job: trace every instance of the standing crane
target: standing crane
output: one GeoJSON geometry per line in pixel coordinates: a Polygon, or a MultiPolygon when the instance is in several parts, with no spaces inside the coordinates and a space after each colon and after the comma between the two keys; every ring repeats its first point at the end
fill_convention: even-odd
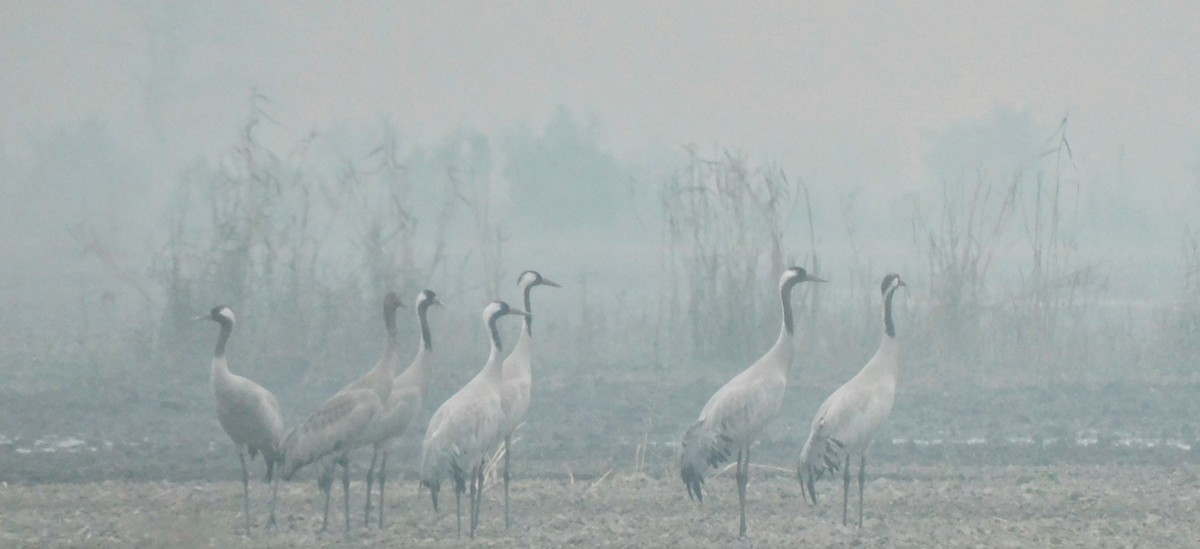
{"type": "Polygon", "coordinates": [[[892,302],[895,291],[906,284],[896,273],[885,275],[881,285],[883,300],[883,333],[877,352],[854,377],[831,394],[820,407],[812,422],[809,436],[800,454],[797,472],[806,501],[815,506],[818,499],[814,484],[825,472],[836,473],[840,467],[843,472],[843,525],[847,524],[850,477],[850,461],[853,456],[860,456],[858,477],[859,499],[858,525],[862,527],[866,457],[878,428],[889,416],[894,400],[899,364],[899,348],[892,316],[892,302]]]}
{"type": "Polygon", "coordinates": [[[777,413],[785,392],[793,356],[793,312],[790,298],[793,287],[800,282],[824,282],[824,280],[810,275],[801,267],[791,267],[782,274],[779,284],[779,294],[782,307],[782,324],[777,341],[766,354],[719,389],[709,400],[702,410],[698,419],[685,433],[682,440],[681,463],[681,477],[691,498],[703,501],[702,486],[706,469],[722,464],[737,450],[737,471],[736,475],[740,512],[739,536],[746,536],[745,496],[750,460],[750,447],[764,427],[777,413]]]}
{"type": "Polygon", "coordinates": [[[428,390],[432,357],[432,341],[427,316],[428,309],[434,305],[441,305],[434,292],[427,289],[418,294],[415,307],[421,330],[420,340],[416,356],[410,365],[392,381],[392,388],[384,414],[381,419],[382,426],[379,438],[373,442],[374,448],[370,467],[367,473],[367,498],[365,510],[365,525],[370,523],[372,474],[378,456],[382,451],[382,458],[377,474],[379,482],[379,528],[383,527],[383,518],[385,506],[384,491],[388,450],[393,441],[401,436],[421,409],[428,390]]]}
{"type": "MultiPolygon", "coordinates": [[[[280,442],[283,436],[284,426],[279,404],[273,394],[255,382],[233,373],[229,370],[225,354],[227,343],[235,323],[235,315],[229,306],[220,305],[212,309],[209,315],[199,315],[196,320],[211,320],[217,322],[221,328],[211,365],[211,379],[219,423],[237,447],[243,475],[245,526],[248,535],[251,529],[248,490],[249,475],[245,458],[247,450],[252,460],[261,452],[267,467],[266,480],[271,483],[275,464],[282,461],[280,442]]],[[[273,494],[268,527],[275,525],[275,499],[273,494]]]]}
{"type": "Polygon", "coordinates": [[[325,498],[322,531],[327,529],[330,494],[336,465],[343,466],[342,484],[344,489],[346,530],[349,531],[349,453],[359,447],[376,441],[382,428],[380,420],[389,401],[397,360],[396,310],[403,306],[395,293],[390,292],[385,296],[383,309],[387,336],[384,354],[369,372],[345,387],[324,403],[306,419],[304,423],[290,432],[284,442],[284,479],[289,480],[301,467],[319,460],[324,463],[317,483],[325,498]]]}
{"type": "Polygon", "coordinates": [[[500,388],[502,380],[502,368],[500,357],[502,346],[496,321],[501,317],[510,314],[529,316],[527,312],[511,308],[503,301],[494,301],[484,309],[482,317],[490,335],[490,352],[484,367],[462,388],[441,405],[433,415],[423,441],[421,467],[421,484],[430,489],[434,509],[438,511],[438,494],[443,478],[449,478],[454,482],[458,534],[461,538],[461,497],[470,481],[470,534],[473,539],[477,524],[483,485],[483,461],[487,452],[499,443],[503,418],[500,388]]]}
{"type": "MultiPolygon", "coordinates": [[[[509,502],[510,461],[511,457],[511,438],[513,433],[523,420],[527,412],[530,400],[532,364],[532,347],[531,334],[532,316],[526,315],[524,321],[520,336],[508,357],[503,361],[502,370],[501,402],[504,414],[501,429],[504,439],[504,468],[503,472],[505,523],[506,529],[510,527],[509,502]]],[[[532,288],[539,285],[544,285],[557,288],[562,286],[541,276],[538,272],[530,270],[521,274],[518,281],[524,300],[524,307],[526,312],[532,313],[530,296],[532,288]]]]}

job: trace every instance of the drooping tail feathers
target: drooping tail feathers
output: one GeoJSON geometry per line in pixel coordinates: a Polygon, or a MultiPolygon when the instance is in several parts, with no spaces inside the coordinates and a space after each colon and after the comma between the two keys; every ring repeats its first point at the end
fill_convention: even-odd
{"type": "Polygon", "coordinates": [[[733,441],[727,436],[715,433],[705,427],[704,421],[700,420],[693,424],[684,434],[681,446],[680,467],[681,477],[690,498],[703,502],[702,486],[706,470],[711,467],[716,467],[729,459],[733,451],[733,441]]]}
{"type": "Polygon", "coordinates": [[[459,463],[461,456],[451,449],[441,449],[435,444],[431,444],[427,441],[423,448],[420,472],[421,484],[430,490],[432,503],[435,511],[438,511],[438,496],[443,479],[448,476],[453,483],[453,487],[457,493],[463,493],[466,489],[467,476],[472,471],[466,471],[459,463]]]}
{"type": "Polygon", "coordinates": [[[797,476],[802,486],[802,492],[806,501],[811,505],[817,505],[817,494],[815,490],[815,481],[820,479],[827,471],[833,475],[840,470],[844,448],[844,444],[835,438],[822,436],[819,429],[811,433],[802,450],[797,465],[797,476]]]}

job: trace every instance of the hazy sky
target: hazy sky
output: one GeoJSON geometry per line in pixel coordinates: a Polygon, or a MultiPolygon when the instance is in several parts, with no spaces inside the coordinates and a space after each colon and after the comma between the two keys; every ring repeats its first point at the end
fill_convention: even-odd
{"type": "Polygon", "coordinates": [[[537,128],[561,106],[602,128],[604,145],[625,159],[638,160],[683,143],[729,146],[779,163],[830,197],[834,189],[911,188],[928,178],[929,137],[966,121],[985,119],[998,108],[1030,112],[1049,129],[1069,114],[1072,143],[1084,180],[1115,177],[1158,190],[1145,206],[1181,218],[1200,177],[1200,4],[1069,2],[842,3],[496,2],[216,2],[9,2],[0,21],[0,163],[20,164],[29,137],[92,119],[108,126],[130,158],[151,160],[168,177],[195,158],[227,151],[245,117],[251,88],[270,98],[282,142],[293,143],[313,129],[366,127],[390,117],[416,142],[434,142],[458,127],[472,128],[494,136],[523,123],[537,128]]]}
{"type": "Polygon", "coordinates": [[[243,116],[250,87],[274,99],[284,127],[297,133],[346,122],[372,123],[386,114],[417,136],[433,137],[465,125],[490,133],[521,122],[543,122],[559,104],[600,121],[614,150],[627,153],[657,143],[723,143],[793,162],[845,163],[828,171],[852,176],[863,162],[916,178],[923,166],[923,136],[965,118],[984,116],[998,105],[1031,110],[1051,125],[1068,112],[1078,133],[1095,141],[1096,155],[1116,146],[1154,149],[1168,141],[1194,137],[1200,125],[1200,5],[1193,3],[915,3],[694,3],[279,2],[242,6],[237,1],[167,7],[161,2],[9,2],[0,25],[0,124],[10,145],[26,133],[94,116],[129,134],[132,143],[149,140],[144,127],[146,81],[163,76],[170,100],[163,108],[172,146],[202,151],[222,146],[243,116]],[[177,66],[156,68],[147,52],[149,28],[173,21],[179,42],[177,66]]]}

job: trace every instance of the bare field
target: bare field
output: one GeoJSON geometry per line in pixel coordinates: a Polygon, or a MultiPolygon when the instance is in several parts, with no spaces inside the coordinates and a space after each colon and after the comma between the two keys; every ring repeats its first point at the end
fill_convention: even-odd
{"type": "Polygon", "coordinates": [[[866,518],[863,529],[840,526],[840,485],[824,482],[822,506],[812,509],[801,500],[798,483],[772,468],[756,467],[748,490],[750,534],[746,540],[737,539],[737,497],[729,472],[708,481],[709,498],[702,506],[688,501],[676,479],[657,479],[641,473],[615,473],[594,481],[534,480],[516,482],[513,487],[514,528],[504,530],[501,493],[496,484],[486,491],[480,531],[475,542],[456,539],[452,504],[435,515],[425,494],[417,496],[414,481],[394,482],[389,499],[389,522],[383,530],[362,527],[363,484],[352,483],[352,529],[343,533],[340,492],[336,486],[331,533],[318,534],[321,518],[319,492],[309,481],[281,485],[278,531],[263,531],[270,489],[260,481],[251,488],[255,527],[248,537],[242,530],[239,482],[120,482],[7,486],[0,490],[0,545],[57,547],[256,546],[306,547],[384,544],[396,546],[780,546],[975,546],[998,547],[1067,546],[1188,546],[1200,542],[1200,523],[1196,522],[1200,478],[1191,466],[1035,466],[1017,467],[883,466],[868,485],[866,518]]]}
{"type": "MultiPolygon", "coordinates": [[[[814,510],[804,503],[791,473],[812,410],[829,389],[808,384],[791,387],[782,411],[755,448],[749,493],[750,538],[737,539],[737,497],[731,470],[708,479],[704,505],[689,501],[675,469],[676,440],[721,380],[693,379],[672,384],[636,378],[549,373],[539,379],[529,422],[519,430],[514,450],[514,529],[503,529],[502,492],[493,484],[485,494],[481,531],[473,546],[848,546],[1155,546],[1200,546],[1198,448],[1192,422],[1200,413],[1198,385],[1103,384],[989,388],[973,386],[902,386],[894,412],[871,454],[865,528],[840,527],[840,481],[824,481],[822,505],[814,510]]],[[[264,532],[270,488],[262,482],[262,461],[252,462],[252,533],[242,532],[240,469],[231,445],[217,423],[206,383],[99,385],[94,389],[4,384],[0,398],[0,547],[325,546],[334,545],[457,546],[452,494],[443,493],[443,512],[434,514],[427,493],[417,494],[415,476],[425,417],[398,442],[389,457],[388,524],[384,530],[362,527],[364,475],[369,449],[354,453],[351,492],[352,531],[342,533],[341,486],[335,481],[330,533],[320,535],[321,503],[311,466],[280,488],[279,530],[264,532]]],[[[290,425],[334,390],[327,386],[279,394],[290,425]]]]}

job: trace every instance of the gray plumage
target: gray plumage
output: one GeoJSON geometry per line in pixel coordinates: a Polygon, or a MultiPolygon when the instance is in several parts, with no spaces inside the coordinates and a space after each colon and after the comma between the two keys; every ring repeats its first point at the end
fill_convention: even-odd
{"type": "MultiPolygon", "coordinates": [[[[248,471],[245,460],[245,452],[253,460],[258,453],[262,453],[267,466],[266,481],[271,482],[275,465],[282,461],[280,446],[284,428],[280,407],[274,395],[253,381],[230,372],[225,354],[225,347],[235,322],[235,315],[229,307],[221,305],[213,308],[209,315],[203,315],[196,318],[215,321],[222,327],[211,364],[211,379],[219,423],[237,447],[243,473],[244,507],[247,534],[250,529],[248,486],[248,471]]],[[[268,526],[275,523],[273,495],[268,526]]]]}
{"type": "Polygon", "coordinates": [[[817,499],[814,483],[827,472],[836,473],[840,468],[843,473],[843,524],[848,523],[848,503],[850,479],[850,461],[853,456],[860,456],[858,480],[859,488],[859,526],[862,526],[866,456],[880,425],[888,418],[893,405],[898,374],[899,350],[892,318],[892,297],[898,288],[906,285],[895,273],[886,275],[881,285],[883,300],[883,333],[878,350],[856,376],[833,392],[822,404],[812,422],[809,436],[801,452],[797,469],[805,499],[815,506],[817,499]]]}
{"type": "Polygon", "coordinates": [[[483,319],[490,335],[491,345],[488,358],[482,370],[438,408],[432,416],[422,444],[421,483],[430,490],[433,507],[438,510],[438,494],[443,481],[450,480],[454,483],[458,532],[461,537],[461,496],[470,484],[470,531],[473,538],[477,526],[482,487],[482,466],[486,453],[498,445],[503,419],[500,389],[502,378],[500,354],[502,348],[496,323],[499,318],[508,314],[529,315],[523,311],[510,308],[505,302],[497,301],[488,305],[483,311],[483,319]]]}
{"type": "Polygon", "coordinates": [[[341,390],[324,403],[299,426],[289,433],[284,442],[284,479],[289,481],[300,468],[319,460],[324,463],[317,483],[325,497],[322,531],[326,530],[330,495],[333,476],[337,464],[343,467],[343,481],[346,531],[349,531],[349,453],[359,447],[371,443],[379,437],[382,426],[379,420],[389,400],[397,362],[395,312],[402,306],[397,296],[389,291],[384,300],[384,315],[387,337],[384,354],[370,371],[341,390]]]}
{"type": "Polygon", "coordinates": [[[379,528],[383,526],[386,503],[384,498],[388,449],[393,442],[402,435],[422,408],[428,390],[433,354],[432,340],[427,318],[428,309],[432,306],[441,304],[432,290],[424,290],[417,297],[415,303],[421,335],[416,356],[407,368],[393,379],[388,402],[380,421],[379,437],[373,441],[373,453],[370,466],[367,472],[367,499],[365,507],[365,523],[369,525],[371,510],[372,473],[378,456],[382,456],[376,476],[379,482],[379,528]]]}
{"type": "MultiPolygon", "coordinates": [[[[504,489],[505,525],[508,529],[511,524],[509,509],[509,489],[512,434],[525,418],[530,402],[532,375],[532,316],[525,316],[520,335],[509,356],[503,361],[502,368],[501,403],[503,414],[501,429],[503,438],[504,458],[503,480],[504,489]]],[[[523,295],[525,311],[532,314],[530,293],[533,287],[543,285],[558,288],[559,284],[543,277],[537,271],[526,271],[517,279],[523,295]]]]}
{"type": "Polygon", "coordinates": [[[718,466],[737,453],[737,482],[740,512],[739,535],[746,536],[745,503],[745,489],[748,477],[750,447],[765,426],[777,413],[787,386],[790,367],[793,357],[793,317],[790,299],[792,287],[803,281],[824,282],[818,278],[809,276],[803,268],[791,267],[781,275],[779,289],[783,320],[778,339],[768,352],[718,390],[705,405],[697,421],[687,429],[682,440],[680,467],[681,476],[690,497],[703,501],[702,485],[705,473],[709,468],[718,466]]]}

